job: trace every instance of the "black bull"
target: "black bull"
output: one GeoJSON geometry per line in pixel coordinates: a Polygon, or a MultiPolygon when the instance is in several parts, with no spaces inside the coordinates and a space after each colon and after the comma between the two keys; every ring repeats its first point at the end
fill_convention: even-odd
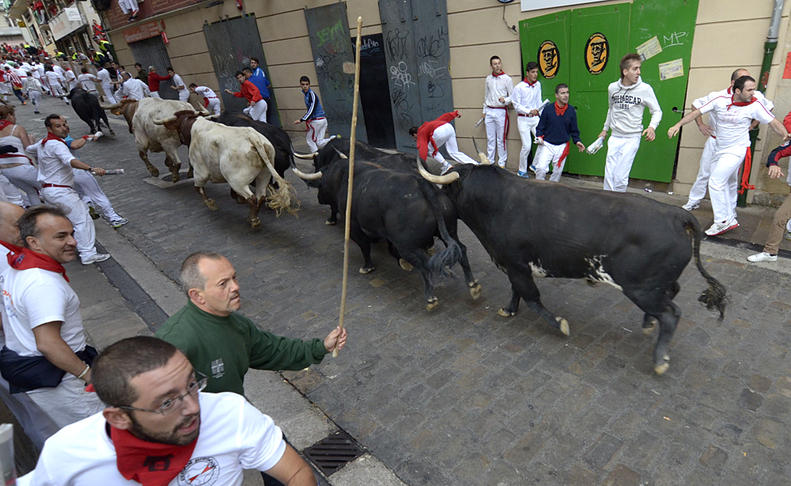
{"type": "Polygon", "coordinates": [[[81,88],[78,87],[71,90],[67,97],[71,100],[71,105],[79,118],[89,125],[91,133],[95,133],[101,129],[100,121],[104,121],[111,134],[115,134],[113,130],[110,126],[104,109],[101,106],[97,97],[81,88]]]}
{"type": "Polygon", "coordinates": [[[718,309],[722,319],[725,306],[726,289],[703,268],[699,254],[701,233],[697,220],[687,211],[637,195],[581,189],[540,181],[527,181],[494,166],[476,166],[460,164],[444,177],[431,176],[419,165],[422,176],[432,181],[446,184],[444,191],[453,203],[459,216],[476,235],[497,266],[507,274],[512,287],[511,301],[498,312],[507,317],[516,314],[521,297],[536,312],[564,334],[568,334],[568,321],[551,313],[542,305],[533,276],[581,278],[608,283],[618,288],[645,313],[643,327],[649,331],[658,320],[660,331],[654,351],[654,368],[657,374],[663,374],[669,366],[669,344],[681,313],[672,301],[680,288],[677,280],[693,255],[698,269],[709,285],[699,298],[709,309],[718,309]]]}
{"type": "MultiPolygon", "coordinates": [[[[360,248],[364,261],[359,273],[367,273],[375,269],[370,255],[371,243],[383,239],[387,241],[389,251],[404,269],[417,268],[423,280],[427,310],[433,310],[439,303],[433,292],[435,280],[454,264],[459,263],[462,267],[471,296],[475,299],[480,295],[480,285],[474,280],[467,257],[466,247],[457,239],[457,218],[452,204],[440,190],[420,178],[412,168],[411,173],[392,169],[375,162],[357,161],[355,165],[353,196],[350,221],[350,237],[360,248]],[[445,243],[446,248],[429,257],[425,251],[433,245],[435,235],[445,243]]],[[[323,168],[319,186],[318,197],[320,204],[330,204],[334,215],[336,210],[345,211],[347,194],[348,161],[339,158],[323,168]]]]}

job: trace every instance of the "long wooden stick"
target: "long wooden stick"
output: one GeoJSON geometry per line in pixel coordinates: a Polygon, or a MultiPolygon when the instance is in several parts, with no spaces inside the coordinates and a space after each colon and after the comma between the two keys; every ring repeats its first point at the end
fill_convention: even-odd
{"type": "MultiPolygon", "coordinates": [[[[359,93],[360,60],[361,42],[362,16],[358,16],[357,21],[357,28],[355,62],[355,73],[352,116],[350,137],[349,141],[350,145],[348,163],[348,180],[345,219],[344,248],[342,290],[339,320],[339,326],[342,330],[344,323],[347,290],[350,229],[351,212],[355,155],[356,133],[359,93]]],[[[333,357],[337,357],[338,353],[337,348],[332,353],[333,357]]]]}

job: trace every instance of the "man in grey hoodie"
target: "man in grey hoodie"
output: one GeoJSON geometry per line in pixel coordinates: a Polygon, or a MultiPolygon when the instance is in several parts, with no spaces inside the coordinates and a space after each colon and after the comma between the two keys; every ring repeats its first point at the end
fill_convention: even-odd
{"type": "Polygon", "coordinates": [[[620,61],[621,79],[610,84],[608,88],[608,103],[609,107],[603,129],[599,136],[604,138],[609,130],[613,131],[607,143],[608,147],[604,180],[604,190],[623,192],[627,189],[630,170],[639,147],[641,134],[649,141],[655,140],[655,130],[661,121],[662,113],[657,99],[652,88],[639,77],[642,59],[638,54],[628,54],[620,61]],[[646,106],[652,115],[648,128],[643,129],[642,124],[643,113],[646,106]]]}

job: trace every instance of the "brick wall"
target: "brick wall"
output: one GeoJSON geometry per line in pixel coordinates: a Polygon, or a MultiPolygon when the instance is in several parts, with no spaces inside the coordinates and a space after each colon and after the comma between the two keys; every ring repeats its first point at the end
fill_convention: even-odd
{"type": "MultiPolygon", "coordinates": [[[[138,3],[140,11],[136,21],[144,21],[152,16],[170,11],[200,2],[202,0],[145,0],[141,2],[138,0],[138,3]]],[[[128,21],[128,16],[122,13],[117,0],[113,0],[111,8],[104,13],[108,29],[113,29],[133,24],[128,21]]]]}

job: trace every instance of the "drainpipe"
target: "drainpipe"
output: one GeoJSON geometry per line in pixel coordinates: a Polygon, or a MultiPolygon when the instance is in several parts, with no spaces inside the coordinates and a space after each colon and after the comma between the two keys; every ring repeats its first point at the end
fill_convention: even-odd
{"type": "MultiPolygon", "coordinates": [[[[757,89],[765,94],[768,81],[773,56],[778,43],[778,35],[781,17],[784,4],[784,0],[775,0],[770,26],[764,46],[764,54],[757,89]]],[[[757,128],[750,132],[751,148],[751,152],[754,154],[759,129],[757,128]]],[[[740,207],[746,207],[747,192],[746,188],[744,192],[737,197],[737,205],[740,207]]]]}

